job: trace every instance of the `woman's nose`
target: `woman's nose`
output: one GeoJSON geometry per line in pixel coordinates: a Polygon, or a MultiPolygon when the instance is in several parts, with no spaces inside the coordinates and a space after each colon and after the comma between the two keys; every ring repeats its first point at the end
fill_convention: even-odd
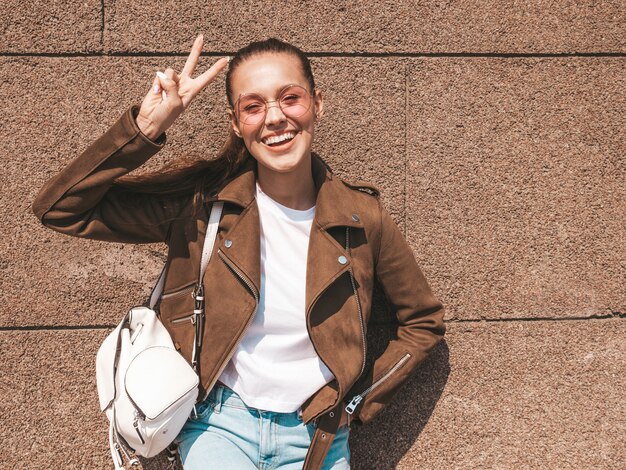
{"type": "Polygon", "coordinates": [[[266,124],[274,124],[282,122],[286,120],[286,117],[282,111],[278,103],[274,103],[270,104],[268,102],[266,112],[266,124]]]}

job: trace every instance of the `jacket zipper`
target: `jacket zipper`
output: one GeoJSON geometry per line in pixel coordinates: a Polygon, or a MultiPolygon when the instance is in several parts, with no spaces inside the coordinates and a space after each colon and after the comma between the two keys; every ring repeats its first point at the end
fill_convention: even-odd
{"type": "Polygon", "coordinates": [[[359,394],[355,395],[345,408],[349,415],[352,415],[358,405],[362,400],[365,396],[375,389],[392,375],[396,371],[411,357],[411,353],[405,353],[392,368],[387,371],[384,375],[377,380],[365,390],[359,394]]]}
{"type": "MultiPolygon", "coordinates": [[[[193,297],[194,287],[195,289],[196,283],[180,290],[162,295],[161,299],[173,297],[188,293],[193,297]]],[[[195,324],[195,314],[192,314],[170,320],[170,324],[178,324],[189,321],[191,324],[195,324]]]]}
{"type": "Polygon", "coordinates": [[[255,299],[255,307],[253,312],[244,328],[244,329],[234,345],[229,352],[227,357],[222,363],[218,371],[207,388],[202,402],[206,400],[211,390],[215,384],[236,350],[237,347],[244,337],[256,314],[259,303],[259,295],[254,288],[254,286],[248,278],[242,274],[240,270],[234,265],[222,251],[218,247],[218,255],[227,266],[245,283],[252,293],[255,299]]]}
{"type": "Polygon", "coordinates": [[[193,295],[193,290],[195,286],[195,283],[182,289],[174,292],[171,292],[166,294],[162,294],[161,297],[162,299],[176,296],[190,292],[190,295],[193,295]]]}
{"type": "MultiPolygon", "coordinates": [[[[354,294],[358,312],[361,329],[362,337],[362,341],[363,357],[361,369],[359,376],[363,373],[366,363],[366,351],[367,353],[366,343],[365,330],[362,313],[360,300],[358,294],[355,283],[354,274],[351,265],[349,269],[351,282],[354,294]]],[[[351,255],[351,251],[349,245],[349,231],[350,227],[348,225],[346,228],[346,251],[351,255]]]]}
{"type": "Polygon", "coordinates": [[[170,323],[175,324],[177,324],[189,321],[191,324],[195,324],[195,314],[192,314],[174,319],[171,320],[170,323]]]}

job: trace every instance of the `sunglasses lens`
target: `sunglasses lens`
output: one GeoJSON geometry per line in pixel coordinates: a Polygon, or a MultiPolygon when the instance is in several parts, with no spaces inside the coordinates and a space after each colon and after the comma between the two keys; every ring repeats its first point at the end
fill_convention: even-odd
{"type": "Polygon", "coordinates": [[[265,101],[259,95],[249,94],[241,97],[238,104],[238,114],[241,121],[248,124],[256,124],[264,119],[266,106],[265,101]]]}
{"type": "Polygon", "coordinates": [[[280,99],[280,105],[283,112],[286,116],[293,117],[298,117],[304,115],[310,106],[311,102],[309,93],[303,88],[299,86],[290,86],[282,92],[280,99]]]}

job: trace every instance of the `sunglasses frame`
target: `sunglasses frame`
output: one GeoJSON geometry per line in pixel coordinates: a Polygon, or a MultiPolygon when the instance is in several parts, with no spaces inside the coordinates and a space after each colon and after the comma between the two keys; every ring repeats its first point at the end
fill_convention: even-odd
{"type": "Polygon", "coordinates": [[[250,124],[244,121],[241,121],[239,113],[237,111],[239,103],[245,96],[255,95],[260,97],[264,101],[265,105],[265,109],[261,121],[266,117],[267,111],[269,108],[269,103],[277,102],[279,107],[285,116],[287,116],[280,105],[280,98],[286,89],[296,87],[303,89],[307,94],[310,98],[309,105],[305,111],[301,114],[293,117],[300,117],[304,115],[308,111],[311,109],[311,105],[314,99],[314,93],[309,92],[306,88],[301,85],[297,84],[288,84],[281,88],[278,94],[279,99],[275,100],[267,100],[262,96],[259,93],[253,92],[244,93],[240,94],[234,105],[230,107],[232,111],[236,117],[238,121],[244,122],[246,124],[250,124]]]}

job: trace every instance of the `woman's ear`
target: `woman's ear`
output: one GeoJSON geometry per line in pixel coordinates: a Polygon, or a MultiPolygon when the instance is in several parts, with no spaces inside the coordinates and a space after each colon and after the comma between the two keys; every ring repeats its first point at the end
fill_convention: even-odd
{"type": "Polygon", "coordinates": [[[323,115],[324,106],[324,102],[322,93],[320,90],[316,90],[315,93],[314,99],[316,120],[320,119],[323,115]]]}
{"type": "Polygon", "coordinates": [[[229,107],[228,112],[231,126],[235,134],[240,138],[242,137],[241,132],[240,132],[236,117],[233,111],[229,107]]]}

